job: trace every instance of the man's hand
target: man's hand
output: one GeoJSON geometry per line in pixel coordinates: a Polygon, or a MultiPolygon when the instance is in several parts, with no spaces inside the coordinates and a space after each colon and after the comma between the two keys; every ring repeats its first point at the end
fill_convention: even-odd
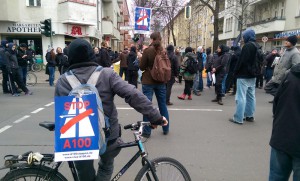
{"type": "Polygon", "coordinates": [[[23,55],[22,57],[23,59],[27,57],[27,55],[23,55]]]}
{"type": "MultiPolygon", "coordinates": [[[[163,115],[162,119],[162,123],[163,121],[162,125],[159,126],[164,126],[168,125],[168,121],[163,115]]],[[[156,129],[158,125],[153,125],[152,123],[151,128],[156,129]]]]}
{"type": "Polygon", "coordinates": [[[137,54],[139,60],[141,60],[142,56],[142,55],[139,51],[137,54]]]}

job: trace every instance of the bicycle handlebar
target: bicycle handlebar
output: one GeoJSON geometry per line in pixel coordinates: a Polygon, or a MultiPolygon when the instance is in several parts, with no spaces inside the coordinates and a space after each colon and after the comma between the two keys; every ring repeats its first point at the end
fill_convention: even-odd
{"type": "Polygon", "coordinates": [[[158,125],[163,125],[164,121],[165,120],[160,120],[152,123],[148,122],[146,122],[138,121],[137,123],[129,124],[124,126],[125,131],[127,129],[131,129],[138,130],[141,126],[145,126],[158,125]]]}

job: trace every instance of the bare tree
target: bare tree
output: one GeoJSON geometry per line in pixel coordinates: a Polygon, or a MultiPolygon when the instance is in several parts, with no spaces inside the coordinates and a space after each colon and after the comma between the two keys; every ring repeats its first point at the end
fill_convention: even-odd
{"type": "Polygon", "coordinates": [[[219,18],[219,14],[221,1],[222,2],[226,1],[224,0],[197,0],[198,2],[198,3],[195,8],[197,9],[201,9],[205,6],[209,8],[212,12],[214,17],[214,23],[213,21],[214,27],[214,32],[213,49],[216,50],[217,48],[219,39],[218,37],[219,23],[218,25],[219,18]]]}

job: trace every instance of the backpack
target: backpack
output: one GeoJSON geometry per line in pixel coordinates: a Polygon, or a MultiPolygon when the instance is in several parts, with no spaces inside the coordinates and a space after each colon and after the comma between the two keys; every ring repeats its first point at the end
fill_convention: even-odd
{"type": "Polygon", "coordinates": [[[150,72],[153,79],[159,82],[165,83],[169,81],[171,78],[171,64],[169,59],[165,51],[159,51],[155,57],[154,62],[152,69],[150,69],[150,72]]]}
{"type": "Polygon", "coordinates": [[[100,97],[98,91],[95,86],[99,77],[101,76],[101,71],[104,67],[98,66],[92,74],[88,80],[86,84],[82,84],[76,77],[71,70],[65,73],[66,78],[73,89],[70,91],[69,96],[82,97],[80,96],[94,94],[96,95],[96,99],[98,112],[98,116],[99,134],[100,132],[99,139],[98,143],[99,145],[99,154],[102,155],[106,150],[106,149],[108,138],[110,134],[110,130],[109,117],[104,114],[101,98],[100,97]]]}
{"type": "Polygon", "coordinates": [[[133,66],[138,69],[137,70],[139,69],[139,62],[138,58],[136,58],[133,63],[133,66]]]}
{"type": "Polygon", "coordinates": [[[254,63],[250,68],[249,66],[250,70],[249,70],[251,75],[256,76],[261,74],[261,67],[263,63],[264,57],[264,56],[263,52],[261,48],[257,46],[257,44],[253,42],[251,42],[256,48],[255,62],[254,63]]]}
{"type": "Polygon", "coordinates": [[[198,69],[198,61],[191,57],[189,57],[187,61],[187,65],[186,70],[188,73],[193,74],[197,73],[198,69]]]}

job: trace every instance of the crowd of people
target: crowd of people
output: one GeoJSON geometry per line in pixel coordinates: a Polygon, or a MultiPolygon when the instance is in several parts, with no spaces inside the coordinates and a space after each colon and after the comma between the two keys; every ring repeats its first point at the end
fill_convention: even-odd
{"type": "MultiPolygon", "coordinates": [[[[170,122],[167,106],[173,105],[170,99],[173,85],[176,81],[181,84],[184,79],[184,89],[182,94],[176,97],[181,100],[187,99],[192,100],[192,95],[201,96],[201,92],[214,86],[216,97],[211,101],[223,105],[222,98],[227,94],[235,95],[236,108],[230,122],[241,125],[245,122],[254,122],[256,105],[255,90],[264,88],[267,93],[275,96],[273,103],[274,122],[270,144],[272,148],[270,166],[270,181],[287,179],[293,169],[295,178],[299,178],[300,138],[298,133],[300,129],[299,118],[299,97],[296,93],[300,91],[299,85],[300,55],[299,50],[294,46],[298,43],[297,36],[293,35],[288,37],[285,42],[285,52],[274,49],[270,52],[262,53],[262,48],[256,41],[255,31],[249,28],[243,32],[243,47],[235,46],[229,47],[223,44],[219,45],[214,52],[210,47],[205,49],[202,45],[195,49],[186,46],[184,53],[170,44],[164,49],[161,43],[162,38],[159,32],[152,33],[150,37],[150,45],[139,51],[134,45],[126,48],[120,53],[112,51],[104,41],[100,48],[96,47],[92,48],[86,41],[78,40],[71,44],[71,51],[68,46],[63,50],[59,47],[55,50],[50,47],[47,51],[46,58],[49,77],[49,85],[54,86],[54,76],[56,66],[61,74],[70,69],[75,70],[78,75],[89,76],[91,71],[87,69],[95,66],[110,67],[115,63],[120,61],[120,71],[116,73],[108,69],[104,69],[104,74],[99,83],[114,88],[109,90],[104,87],[98,89],[100,94],[107,93],[104,103],[104,112],[110,115],[116,116],[116,111],[114,104],[109,98],[117,94],[125,99],[133,107],[138,111],[143,113],[143,121],[164,120],[168,122],[162,126],[163,135],[168,135],[170,128],[170,122]],[[159,52],[165,52],[170,62],[170,76],[168,81],[164,82],[156,81],[151,72],[159,52]],[[151,104],[154,92],[159,106],[158,113],[151,104]],[[142,95],[137,89],[140,76],[138,72],[142,72],[141,82],[142,86],[142,95]],[[204,70],[207,76],[205,87],[202,75],[204,70]],[[294,108],[283,108],[288,104],[292,104],[294,108]],[[137,102],[148,107],[138,106],[137,102]],[[123,74],[125,80],[122,80],[123,74]]],[[[0,63],[3,76],[3,92],[18,96],[17,91],[19,87],[27,96],[33,93],[26,88],[27,62],[34,56],[34,52],[30,50],[30,46],[20,45],[18,51],[13,43],[2,41],[0,51],[0,63]]],[[[105,177],[111,178],[113,159],[118,153],[119,149],[112,155],[108,154],[101,159],[99,165],[108,170],[105,177]]],[[[66,95],[71,88],[64,83],[65,78],[61,77],[56,86],[56,95],[66,95]]],[[[92,163],[79,163],[78,167],[82,170],[82,178],[86,177],[85,168],[92,167],[92,163]]],[[[145,127],[142,135],[148,139],[151,135],[151,127],[145,127]]],[[[114,136],[110,141],[115,142],[118,136],[114,136]]],[[[118,122],[116,117],[111,122],[118,122]]],[[[91,175],[95,176],[95,170],[91,175]]]]}

